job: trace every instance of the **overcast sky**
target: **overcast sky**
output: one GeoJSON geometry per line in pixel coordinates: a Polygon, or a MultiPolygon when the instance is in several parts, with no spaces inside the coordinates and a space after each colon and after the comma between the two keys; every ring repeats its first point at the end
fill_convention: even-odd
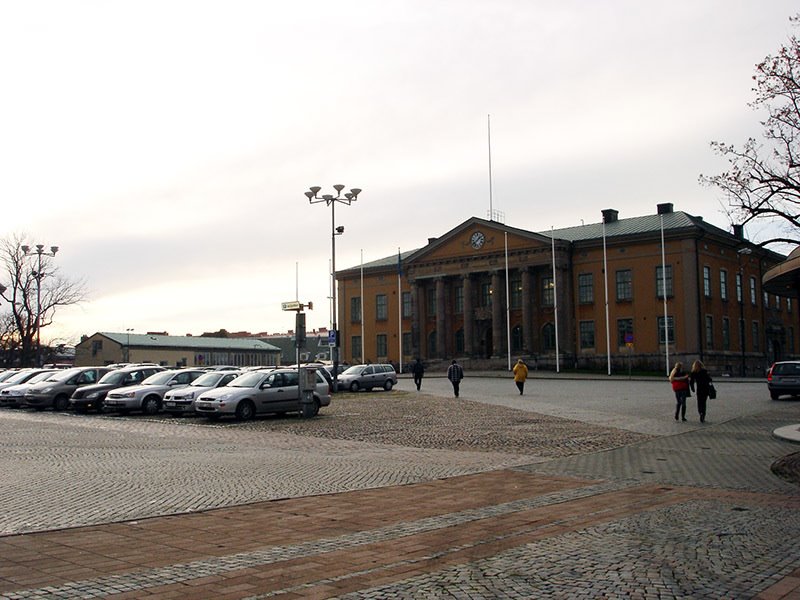
{"type": "MultiPolygon", "coordinates": [[[[698,185],[698,174],[717,174],[727,164],[709,150],[710,140],[741,142],[760,133],[759,115],[750,108],[753,66],[789,38],[796,1],[679,0],[659,3],[636,0],[269,1],[1,1],[0,6],[0,194],[4,205],[0,235],[26,234],[30,242],[61,246],[56,261],[63,275],[87,282],[88,301],[60,312],[42,338],[73,341],[96,331],[166,331],[176,336],[219,329],[282,332],[294,327],[293,314],[280,311],[283,300],[314,301],[308,328],[328,325],[331,212],[324,204],[311,206],[302,193],[314,184],[331,193],[333,183],[364,189],[356,204],[336,207],[336,224],[346,228],[337,239],[336,268],[348,268],[393,254],[417,248],[473,216],[486,217],[489,206],[487,115],[491,115],[493,207],[503,212],[506,224],[536,232],[598,221],[603,208],[617,208],[622,218],[654,213],[662,201],[728,229],[718,191],[698,185]]],[[[746,233],[755,241],[763,233],[753,228],[746,233]]]]}

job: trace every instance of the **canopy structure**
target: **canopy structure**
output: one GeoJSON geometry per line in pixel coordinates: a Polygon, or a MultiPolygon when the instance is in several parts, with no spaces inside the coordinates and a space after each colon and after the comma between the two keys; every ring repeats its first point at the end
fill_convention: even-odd
{"type": "Polygon", "coordinates": [[[769,293],[784,297],[797,298],[800,294],[800,246],[790,253],[786,260],[765,272],[762,279],[762,284],[763,290],[769,293]]]}

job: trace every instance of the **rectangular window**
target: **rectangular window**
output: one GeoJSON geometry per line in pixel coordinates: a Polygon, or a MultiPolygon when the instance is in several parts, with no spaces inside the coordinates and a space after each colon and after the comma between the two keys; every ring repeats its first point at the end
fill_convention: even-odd
{"type": "Polygon", "coordinates": [[[781,308],[781,297],[779,296],[775,296],[775,303],[776,309],[780,310],[781,308]]]}
{"type": "MultiPolygon", "coordinates": [[[[666,325],[666,334],[670,344],[675,342],[674,325],[674,318],[668,315],[666,325]]],[[[658,334],[659,344],[665,344],[665,327],[664,316],[657,318],[658,334]]]]}
{"type": "Polygon", "coordinates": [[[412,336],[410,332],[402,333],[402,337],[403,355],[411,355],[413,351],[412,342],[412,336]]]}
{"type": "Polygon", "coordinates": [[[518,309],[522,307],[522,284],[521,280],[510,280],[510,308],[514,309],[518,309]]]}
{"type": "Polygon", "coordinates": [[[790,326],[787,330],[787,334],[788,348],[790,354],[793,354],[795,351],[795,347],[794,328],[790,326]]]}
{"type": "Polygon", "coordinates": [[[554,282],[552,276],[544,276],[541,278],[542,288],[542,306],[554,306],[554,282]]]}
{"type": "Polygon", "coordinates": [[[727,271],[721,269],[720,274],[720,296],[721,300],[726,301],[728,300],[727,283],[727,271]]]}
{"type": "Polygon", "coordinates": [[[736,277],[736,292],[737,302],[742,303],[743,301],[743,287],[742,274],[737,272],[736,277]]]}
{"type": "Polygon", "coordinates": [[[705,317],[705,340],[706,348],[710,349],[714,349],[714,339],[713,322],[713,318],[710,314],[705,317]]]}
{"type": "Polygon", "coordinates": [[[480,299],[481,303],[481,307],[490,307],[491,303],[492,293],[491,284],[487,283],[483,283],[481,286],[481,295],[480,299]]]}
{"type": "Polygon", "coordinates": [[[362,351],[362,340],[361,336],[351,336],[351,349],[352,355],[351,360],[354,362],[363,362],[364,359],[362,351]]]}
{"type": "Polygon", "coordinates": [[[618,346],[622,347],[626,345],[630,339],[632,343],[633,329],[633,318],[625,318],[623,319],[618,319],[617,322],[618,346]]]}
{"type": "Polygon", "coordinates": [[[436,307],[436,293],[435,289],[428,289],[426,293],[427,307],[427,313],[429,317],[435,317],[437,312],[436,307]]]}
{"type": "Polygon", "coordinates": [[[412,296],[410,292],[402,292],[402,318],[412,318],[412,296]]]}
{"type": "Polygon", "coordinates": [[[578,275],[579,304],[589,304],[593,303],[593,273],[584,273],[578,275]]]}
{"type": "Polygon", "coordinates": [[[362,319],[361,302],[361,297],[352,297],[350,305],[351,313],[351,323],[360,323],[362,319]]]}
{"type": "Polygon", "coordinates": [[[726,351],[730,350],[730,322],[728,317],[723,317],[722,324],[722,339],[723,347],[722,349],[726,351]]]}
{"type": "Polygon", "coordinates": [[[632,300],[632,271],[628,269],[626,270],[620,270],[616,272],[616,301],[628,301],[632,300]]]}
{"type": "Polygon", "coordinates": [[[668,298],[673,297],[673,280],[672,265],[665,265],[665,269],[662,270],[661,266],[656,266],[656,282],[657,298],[664,299],[663,290],[666,283],[666,293],[668,298]]]}
{"type": "Polygon", "coordinates": [[[753,351],[759,351],[760,347],[760,343],[759,324],[757,321],[753,321],[751,329],[752,335],[752,341],[753,351]]]}
{"type": "Polygon", "coordinates": [[[376,354],[379,359],[384,359],[388,356],[387,347],[387,334],[378,334],[376,337],[376,354]]]}
{"type": "Polygon", "coordinates": [[[386,320],[388,317],[388,311],[387,296],[384,294],[377,294],[376,297],[376,320],[386,320]]]}
{"type": "Polygon", "coordinates": [[[594,321],[581,321],[579,325],[580,341],[580,346],[582,349],[595,348],[595,342],[594,321]]]}
{"type": "Polygon", "coordinates": [[[703,281],[704,295],[707,299],[711,297],[711,268],[708,266],[703,266],[703,281]]]}
{"type": "Polygon", "coordinates": [[[456,286],[455,289],[455,310],[456,314],[462,314],[464,311],[464,290],[463,286],[456,286]]]}
{"type": "Polygon", "coordinates": [[[791,298],[787,298],[786,301],[787,312],[791,313],[792,309],[792,300],[791,298]]]}
{"type": "Polygon", "coordinates": [[[765,309],[769,309],[769,294],[765,291],[763,291],[763,305],[765,309]]]}
{"type": "Polygon", "coordinates": [[[757,302],[757,298],[756,281],[755,277],[750,276],[750,298],[752,306],[756,306],[757,302]]]}

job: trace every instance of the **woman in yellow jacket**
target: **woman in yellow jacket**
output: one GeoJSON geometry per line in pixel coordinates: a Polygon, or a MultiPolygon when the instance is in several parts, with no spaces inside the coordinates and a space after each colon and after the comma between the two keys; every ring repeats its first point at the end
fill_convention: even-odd
{"type": "Polygon", "coordinates": [[[518,389],[519,389],[519,394],[523,396],[524,385],[527,378],[528,373],[528,369],[526,365],[521,358],[520,358],[513,368],[514,380],[518,389]]]}

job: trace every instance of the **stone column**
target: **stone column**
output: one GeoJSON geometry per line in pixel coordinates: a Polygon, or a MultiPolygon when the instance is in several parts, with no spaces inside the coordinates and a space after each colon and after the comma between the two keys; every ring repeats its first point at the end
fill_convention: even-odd
{"type": "Polygon", "coordinates": [[[416,357],[426,358],[425,328],[424,327],[425,320],[424,287],[419,281],[415,280],[410,282],[411,288],[412,310],[412,344],[414,351],[416,357]]]}
{"type": "Polygon", "coordinates": [[[463,275],[463,312],[464,351],[467,357],[473,356],[474,316],[472,281],[469,274],[463,275]]]}
{"type": "Polygon", "coordinates": [[[436,336],[437,354],[439,358],[447,358],[446,339],[447,341],[446,318],[446,291],[445,282],[443,277],[438,277],[435,282],[436,321],[436,336]]]}
{"type": "Polygon", "coordinates": [[[492,317],[492,336],[493,356],[497,357],[502,356],[504,352],[503,343],[504,338],[503,305],[503,282],[500,271],[496,270],[491,274],[492,298],[492,305],[491,309],[492,317]]]}
{"type": "Polygon", "coordinates": [[[534,298],[532,284],[531,272],[529,267],[524,267],[521,269],[522,279],[522,307],[523,347],[524,353],[529,354],[533,352],[533,304],[534,298]]]}

